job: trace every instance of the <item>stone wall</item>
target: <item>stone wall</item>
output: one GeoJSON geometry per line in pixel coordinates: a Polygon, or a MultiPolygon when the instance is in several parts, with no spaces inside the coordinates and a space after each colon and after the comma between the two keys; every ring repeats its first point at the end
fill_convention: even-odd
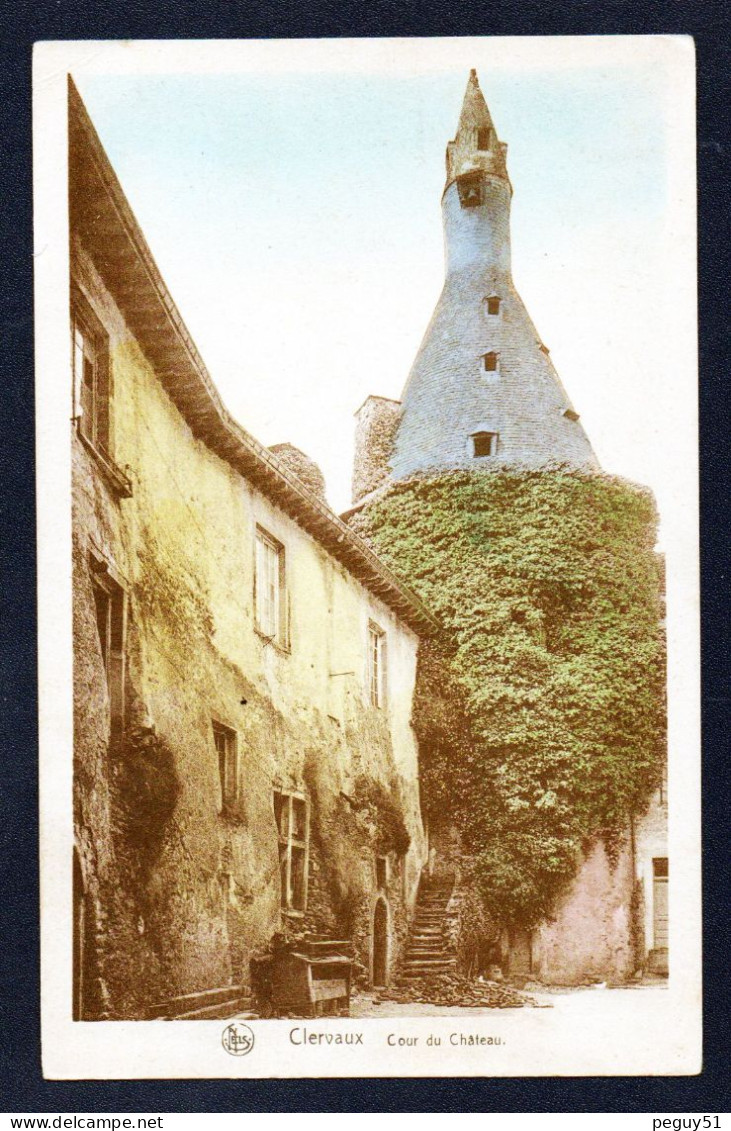
{"type": "Polygon", "coordinates": [[[550,922],[544,924],[531,934],[532,975],[548,983],[565,984],[599,981],[621,982],[632,976],[637,966],[634,945],[633,908],[634,866],[631,839],[628,831],[613,861],[601,840],[590,850],[568,892],[550,922]]]}
{"type": "Polygon", "coordinates": [[[326,502],[325,480],[322,472],[318,465],[308,456],[295,446],[289,443],[282,443],[270,446],[269,450],[302,481],[309,491],[322,501],[326,502]]]}
{"type": "Polygon", "coordinates": [[[109,334],[114,388],[113,459],[133,480],[132,498],[116,498],[95,455],[73,435],[75,767],[74,813],[86,912],[86,942],[94,953],[94,1016],[139,1017],[147,1006],[171,996],[249,980],[249,959],[283,927],[273,789],[300,790],[310,800],[312,861],[308,913],[283,920],[292,929],[351,931],[358,941],[360,962],[367,968],[376,854],[391,850],[386,829],[357,809],[360,795],[377,786],[388,799],[407,833],[408,884],[401,900],[404,915],[413,903],[424,847],[418,801],[416,744],[410,722],[418,638],[294,522],[195,438],[166,394],[86,255],[77,244],[72,258],[77,282],[109,334]],[[126,593],[126,727],[116,742],[110,742],[110,707],[97,627],[91,552],[107,564],[126,593]],[[255,537],[260,525],[284,546],[289,613],[289,646],[281,646],[257,633],[253,614],[255,537]],[[367,626],[372,619],[388,634],[389,684],[384,710],[371,706],[366,689],[367,626]],[[239,758],[239,800],[223,812],[213,719],[235,731],[239,758]]]}

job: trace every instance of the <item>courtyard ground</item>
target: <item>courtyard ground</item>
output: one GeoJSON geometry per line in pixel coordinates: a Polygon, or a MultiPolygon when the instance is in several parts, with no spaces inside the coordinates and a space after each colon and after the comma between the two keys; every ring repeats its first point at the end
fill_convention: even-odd
{"type": "MultiPolygon", "coordinates": [[[[539,1008],[552,1008],[564,1015],[579,1019],[583,1017],[590,1018],[596,1014],[598,997],[602,999],[602,1012],[605,1017],[607,1012],[620,1018],[626,1014],[631,1017],[642,994],[644,1007],[650,1007],[654,1001],[662,1000],[667,993],[667,982],[664,980],[633,984],[624,987],[601,989],[590,987],[542,987],[538,990],[525,990],[526,994],[533,998],[539,1008]]],[[[425,1002],[400,1003],[381,999],[377,993],[370,991],[354,995],[351,999],[350,1017],[358,1018],[479,1016],[485,1014],[497,1014],[505,1011],[481,1007],[474,1008],[436,1005],[425,1002]]],[[[509,1009],[509,1013],[516,1013],[517,1009],[509,1009]]]]}

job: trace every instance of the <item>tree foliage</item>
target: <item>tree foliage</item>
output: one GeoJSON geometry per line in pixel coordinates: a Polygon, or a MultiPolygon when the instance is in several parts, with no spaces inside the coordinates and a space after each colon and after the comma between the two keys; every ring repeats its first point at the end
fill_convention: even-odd
{"type": "Polygon", "coordinates": [[[439,617],[444,630],[440,638],[421,645],[414,723],[420,741],[423,800],[432,821],[459,822],[465,851],[488,911],[501,921],[530,926],[551,913],[556,898],[575,873],[583,849],[600,835],[611,848],[631,815],[644,809],[659,776],[665,749],[665,661],[662,560],[654,550],[657,522],[651,493],[616,478],[560,470],[516,473],[455,472],[396,484],[355,518],[354,525],[439,617]]]}

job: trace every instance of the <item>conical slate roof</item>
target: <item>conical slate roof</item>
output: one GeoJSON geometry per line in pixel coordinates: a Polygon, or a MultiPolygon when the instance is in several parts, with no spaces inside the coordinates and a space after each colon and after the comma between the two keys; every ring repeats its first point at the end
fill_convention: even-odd
{"type": "Polygon", "coordinates": [[[447,182],[442,201],[445,237],[446,274],[445,285],[403,391],[401,416],[391,460],[393,479],[405,479],[416,473],[458,468],[479,469],[568,467],[598,470],[597,459],[536,329],[511,279],[509,217],[512,190],[505,165],[506,146],[500,142],[474,70],[470,75],[455,138],[447,147],[447,182]]]}

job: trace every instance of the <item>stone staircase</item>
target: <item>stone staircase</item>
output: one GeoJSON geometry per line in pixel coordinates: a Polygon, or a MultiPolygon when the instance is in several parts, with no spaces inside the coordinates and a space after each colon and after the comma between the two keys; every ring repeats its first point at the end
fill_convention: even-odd
{"type": "Polygon", "coordinates": [[[172,1020],[212,1020],[236,1017],[240,1019],[256,1019],[259,1015],[251,1009],[251,995],[241,986],[231,985],[178,996],[149,1006],[145,1012],[145,1019],[172,1020]]]}
{"type": "Polygon", "coordinates": [[[450,948],[446,928],[446,914],[454,883],[453,877],[441,877],[430,879],[424,877],[420,884],[415,912],[397,979],[400,984],[407,984],[434,976],[440,976],[456,970],[456,958],[450,948]]]}

